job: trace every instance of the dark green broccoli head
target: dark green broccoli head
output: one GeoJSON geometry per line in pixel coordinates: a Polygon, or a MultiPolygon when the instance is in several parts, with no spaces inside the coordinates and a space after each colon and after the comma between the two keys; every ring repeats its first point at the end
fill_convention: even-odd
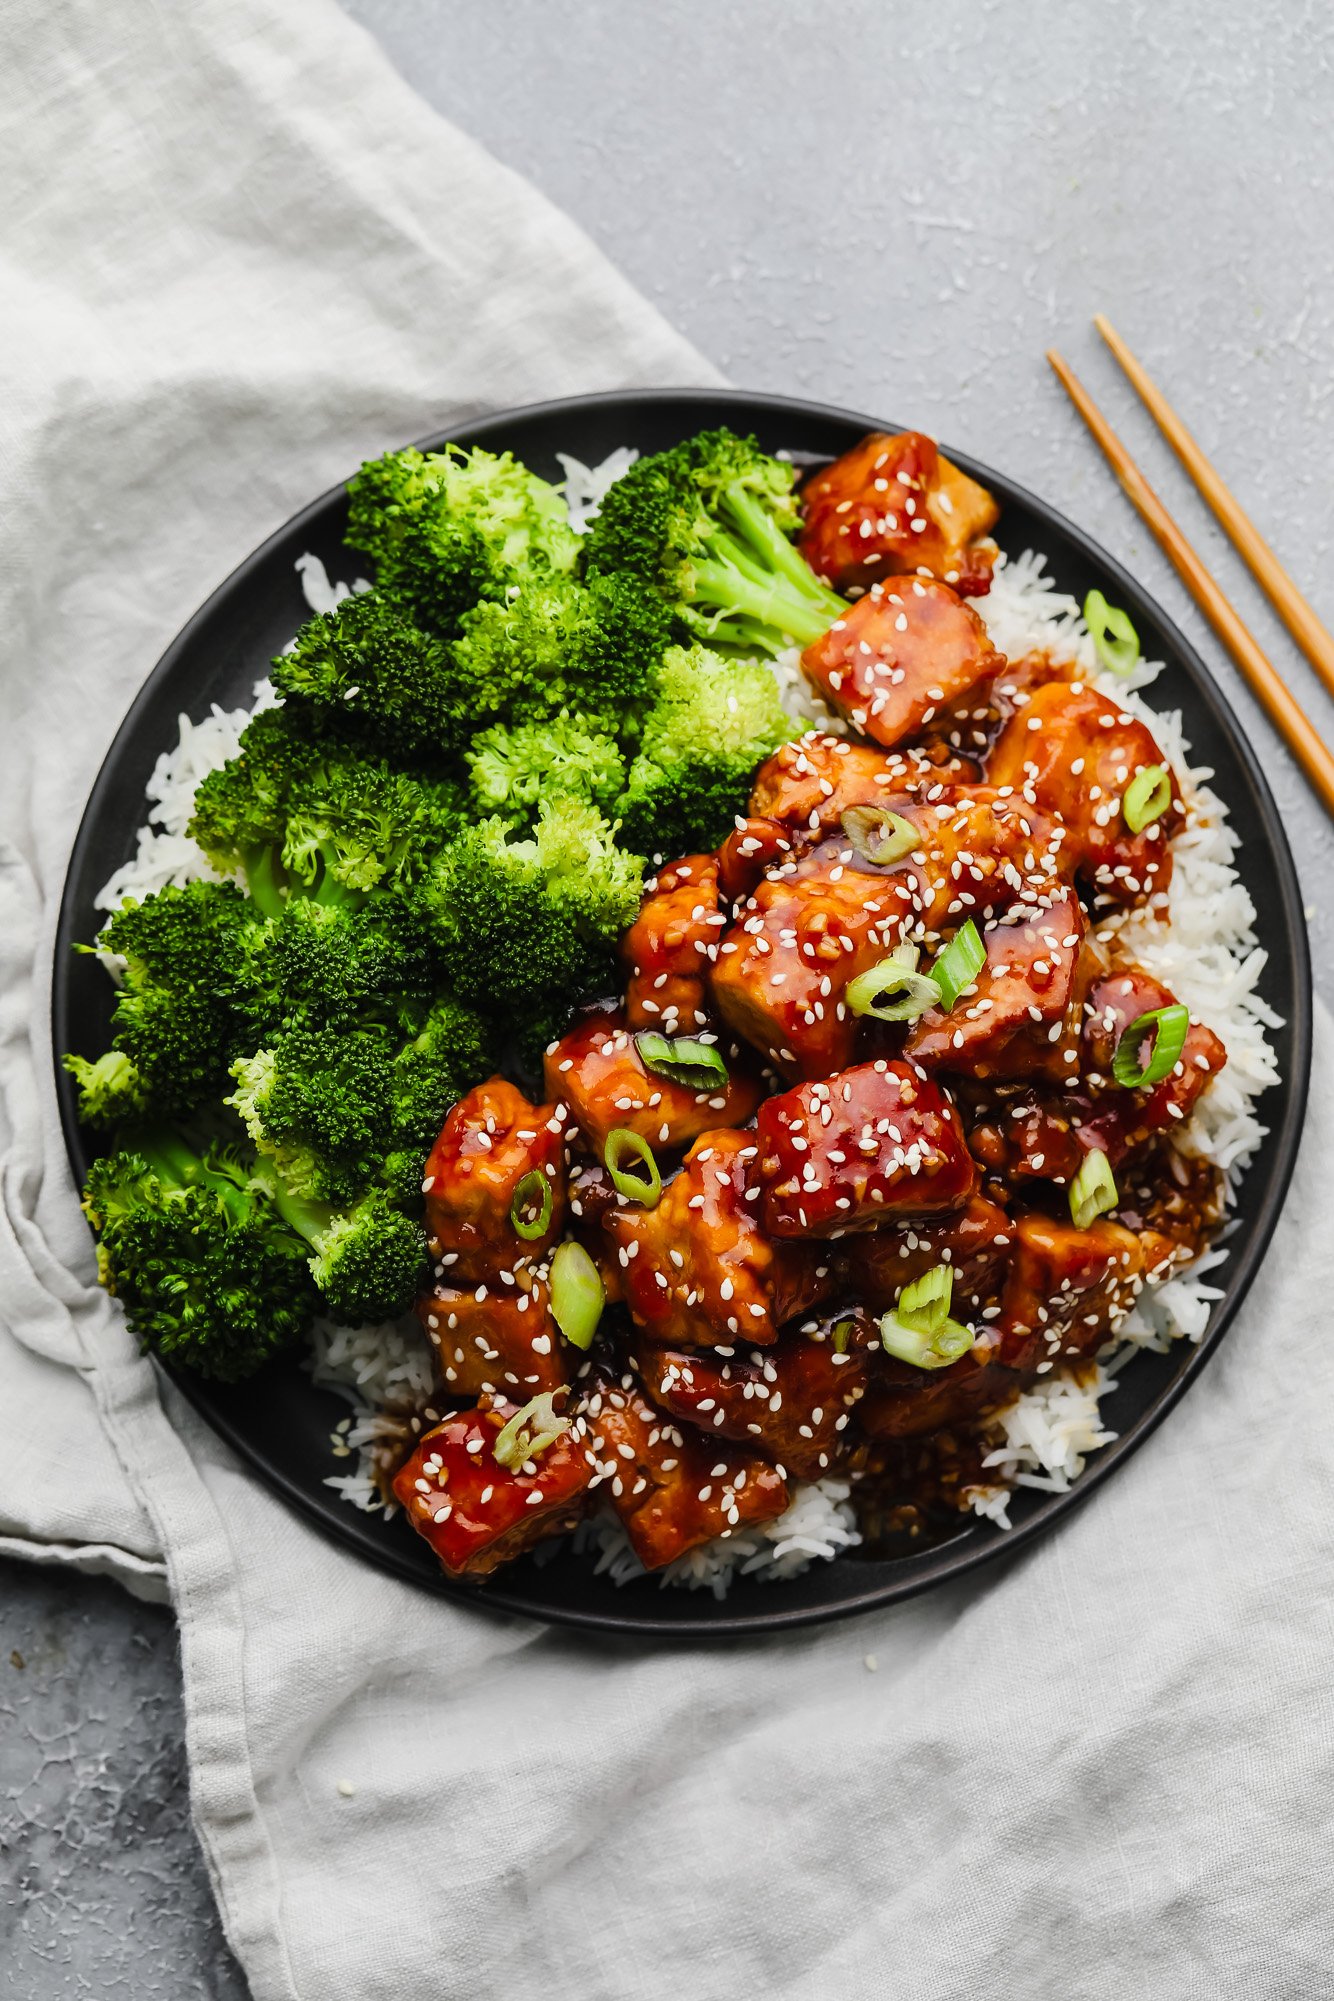
{"type": "Polygon", "coordinates": [[[220,1152],[201,1160],[179,1141],[165,1137],[136,1150],[102,1157],[91,1168],[84,1196],[85,1211],[99,1235],[99,1274],[106,1288],[123,1303],[133,1332],[159,1355],[218,1381],[233,1382],[248,1376],[307,1332],[319,1301],[309,1268],[309,1247],[289,1229],[244,1164],[220,1152]]]}
{"type": "Polygon", "coordinates": [[[248,1020],[261,1039],[293,1021],[394,1024],[407,1006],[426,998],[438,981],[437,947],[428,924],[409,897],[377,890],[355,907],[326,905],[306,898],[289,898],[276,918],[257,930],[247,976],[248,1020]]]}
{"type": "Polygon", "coordinates": [[[395,1201],[412,1210],[420,1206],[425,1160],[453,1103],[495,1069],[496,1040],[492,1025],[481,1013],[448,997],[435,1002],[411,1039],[399,1050],[394,1060],[392,1084],[393,1143],[384,1163],[383,1180],[395,1201]]]}
{"type": "Polygon", "coordinates": [[[384,1322],[408,1310],[416,1294],[425,1267],[426,1245],[422,1226],[402,1213],[385,1194],[374,1191],[331,1219],[321,1230],[309,1268],[331,1317],[348,1325],[384,1322]]]}
{"type": "Polygon", "coordinates": [[[622,821],[622,840],[646,854],[661,857],[717,846],[746,807],[756,767],[798,728],[784,711],[774,673],[762,663],[720,657],[701,647],[671,649],[664,662],[658,699],[645,721],[641,743],[616,810],[622,821]]]}
{"type": "Polygon", "coordinates": [[[391,1133],[393,1040],[378,1031],[298,1024],[286,1029],[264,1048],[235,1062],[232,1072],[237,1088],[226,1101],[241,1117],[258,1152],[272,1160],[278,1174],[295,1195],[328,1202],[346,1202],[376,1180],[391,1133]]]}
{"type": "Polygon", "coordinates": [[[300,631],[292,649],[273,661],[272,682],[289,704],[316,717],[320,727],[360,745],[372,753],[411,764],[431,761],[449,747],[443,738],[452,691],[449,662],[442,642],[413,623],[399,603],[377,591],[346,598],[334,611],[312,618],[300,631]]]}

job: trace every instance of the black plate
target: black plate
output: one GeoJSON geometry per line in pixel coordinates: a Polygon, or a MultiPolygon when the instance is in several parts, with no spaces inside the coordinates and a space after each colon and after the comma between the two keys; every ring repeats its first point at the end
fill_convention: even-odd
{"type": "MultiPolygon", "coordinates": [[[[1139,1446],[1204,1367],[1237,1311],[1265,1252],[1289,1183],[1305,1108],[1311,1037],[1311,976],[1298,884],[1279,813],[1250,746],[1205,666],[1172,623],[1124,570],[1058,513],[1002,476],[950,449],[950,456],[995,492],[1004,507],[999,535],[1009,551],[1042,550],[1059,587],[1080,598],[1095,584],[1131,613],[1147,655],[1167,662],[1152,699],[1182,710],[1196,761],[1212,767],[1242,843],[1239,866],[1258,907],[1257,930],[1268,955],[1261,991],[1286,1022],[1275,1038],[1283,1082],[1263,1100],[1268,1135],[1246,1177],[1221,1298],[1202,1344],[1178,1342],[1169,1354],[1140,1356],[1103,1407],[1118,1440],[1100,1453],[1068,1495],[1016,1495],[1009,1533],[976,1519],[933,1547],[894,1558],[836,1560],[781,1586],[739,1581],[724,1602],[644,1581],[620,1589],[565,1554],[539,1566],[526,1558],[483,1587],[450,1584],[425,1545],[403,1522],[358,1514],[321,1483],[345,1464],[330,1458],[329,1432],[346,1405],[314,1388],[295,1360],[265,1374],[262,1389],[215,1387],[173,1370],[179,1389],[266,1482],[334,1538],[381,1567],[426,1588],[561,1623],[643,1633],[708,1635],[775,1629],[843,1615],[905,1597],[1030,1541],[1084,1499],[1139,1446]]],[[[332,575],[353,573],[360,559],[344,554],[345,495],[340,487],[321,497],[247,559],[204,605],[162,657],[127,716],[98,775],[73,849],[57,935],[53,999],[54,1049],[96,1054],[107,1046],[111,989],[97,962],[70,949],[99,928],[93,898],[113,870],[133,853],[148,778],[158,754],[177,739],[177,715],[248,704],[254,683],[307,614],[294,562],[306,550],[319,555],[332,575]]],[[[541,475],[558,478],[557,450],[595,464],[619,445],[657,451],[702,428],[723,424],[755,433],[767,449],[835,457],[869,430],[902,428],[813,404],[732,392],[655,391],[578,398],[500,414],[439,436],[513,451],[541,475]]],[[[61,1116],[72,1169],[81,1183],[95,1142],[79,1125],[72,1082],[56,1063],[61,1116]]]]}

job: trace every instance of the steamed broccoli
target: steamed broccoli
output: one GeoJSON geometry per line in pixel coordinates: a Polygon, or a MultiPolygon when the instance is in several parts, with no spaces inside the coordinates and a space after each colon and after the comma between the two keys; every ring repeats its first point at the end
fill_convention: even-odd
{"type": "Polygon", "coordinates": [[[238,1112],[258,1153],[271,1159],[285,1184],[296,1196],[345,1203],[377,1179],[390,1131],[393,1044],[383,1032],[343,1026],[315,1027],[302,1024],[287,1029],[266,1046],[232,1065],[237,1089],[224,1101],[238,1112]]]}
{"type": "Polygon", "coordinates": [[[691,634],[742,653],[775,655],[792,644],[809,645],[847,610],[846,603],[816,579],[790,538],[799,525],[791,467],[762,453],[755,441],[721,430],[702,434],[666,452],[639,460],[609,490],[585,539],[585,573],[620,572],[639,577],[659,591],[691,634]]]}
{"type": "Polygon", "coordinates": [[[568,798],[542,799],[531,837],[513,840],[507,822],[493,817],[470,828],[443,854],[432,882],[431,901],[445,943],[457,949],[452,969],[459,996],[503,1018],[530,1055],[566,1020],[573,1001],[611,982],[617,939],[637,915],[642,889],[642,860],[615,844],[615,830],[592,806],[568,798]]]}
{"type": "Polygon", "coordinates": [[[254,931],[245,982],[247,1021],[260,1040],[296,1021],[325,1023],[350,1020],[387,1026],[397,1022],[405,1005],[425,1000],[439,983],[439,949],[424,918],[408,896],[375,890],[357,907],[330,905],[299,897],[289,899],[276,917],[254,931]]]}
{"type": "Polygon", "coordinates": [[[391,1143],[384,1162],[383,1179],[393,1198],[408,1208],[420,1203],[425,1159],[451,1106],[496,1067],[494,1034],[479,1013],[452,999],[441,999],[427,1013],[416,1033],[395,1056],[391,1084],[391,1143]]]}
{"type": "Polygon", "coordinates": [[[379,585],[410,606],[419,621],[445,637],[452,636],[462,615],[484,598],[500,598],[524,577],[572,571],[579,550],[559,492],[511,457],[448,445],[443,452],[425,455],[411,447],[366,464],[350,485],[349,543],[375,556],[379,585]]]}
{"type": "Polygon", "coordinates": [[[484,812],[503,814],[516,819],[532,812],[541,797],[569,796],[584,799],[606,811],[621,791],[625,777],[624,761],[614,739],[585,725],[582,719],[561,717],[511,728],[496,726],[477,735],[467,755],[474,796],[484,812]]]}
{"type": "Polygon", "coordinates": [[[640,747],[615,810],[622,822],[622,839],[647,854],[661,856],[716,847],[745,808],[756,767],[798,729],[784,709],[772,671],[760,662],[721,658],[699,646],[671,649],[665,658],[657,701],[645,721],[640,747]]]}
{"type": "Polygon", "coordinates": [[[459,828],[466,795],[454,782],[416,777],[323,736],[298,714],[281,707],[260,712],[246,728],[236,757],[201,781],[189,830],[218,869],[244,869],[251,898],[266,916],[278,915],[286,888],[328,903],[355,902],[377,886],[411,881],[459,828]]]}
{"type": "Polygon", "coordinates": [[[228,1064],[245,1039],[245,973],[249,941],[255,930],[254,912],[234,885],[200,881],[183,888],[167,887],[136,904],[128,902],[107,922],[98,940],[99,949],[124,958],[123,980],[113,1011],[113,1049],[95,1062],[69,1055],[63,1061],[80,1086],[82,1116],[92,1124],[113,1125],[150,1109],[162,1115],[184,1115],[218,1091],[228,1064]]]}
{"type": "Polygon", "coordinates": [[[84,1197],[84,1209],[99,1236],[99,1273],[106,1288],[123,1301],[132,1329],[161,1355],[221,1381],[239,1381],[306,1332],[322,1302],[333,1315],[353,1324],[390,1317],[410,1304],[420,1276],[425,1247],[421,1229],[376,1192],[343,1209],[299,1199],[266,1167],[219,1148],[201,1156],[179,1137],[161,1136],[93,1163],[84,1197]]]}
{"type": "Polygon", "coordinates": [[[454,694],[449,662],[443,642],[415,625],[401,605],[378,591],[347,598],[331,612],[313,617],[302,627],[291,650],[273,660],[271,680],[291,707],[310,712],[321,728],[402,762],[428,761],[450,747],[445,734],[454,694]]]}
{"type": "Polygon", "coordinates": [[[463,635],[452,650],[458,676],[458,703],[477,729],[495,720],[518,724],[569,712],[617,730],[651,697],[661,656],[670,636],[671,615],[658,597],[635,578],[598,576],[581,586],[569,577],[532,581],[503,601],[482,603],[463,620],[463,635]]]}

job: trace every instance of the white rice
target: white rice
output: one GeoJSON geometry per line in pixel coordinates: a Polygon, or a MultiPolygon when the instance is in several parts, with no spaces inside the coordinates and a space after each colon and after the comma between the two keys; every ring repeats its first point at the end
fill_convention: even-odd
{"type": "MultiPolygon", "coordinates": [[[[1188,820],[1173,844],[1174,868],[1167,916],[1140,911],[1109,920],[1130,953],[1212,1026],[1226,1045],[1229,1063],[1207,1088],[1177,1145],[1223,1170],[1229,1197],[1265,1132],[1254,1102],[1279,1076],[1265,1031],[1279,1022],[1255,990],[1266,958],[1255,941],[1253,902],[1233,867],[1237,841],[1205,768],[1192,768],[1178,712],[1151,710],[1139,694],[1163,671],[1159,662],[1142,662],[1128,679],[1101,670],[1075,601],[1054,589],[1042,556],[1027,552],[1016,560],[1000,559],[989,595],[973,601],[999,649],[1015,660],[1036,649],[1076,663],[1083,677],[1146,721],[1181,778],[1188,820]]],[[[1099,1402],[1140,1347],[1163,1351],[1174,1339],[1202,1340],[1219,1287],[1207,1282],[1230,1254],[1218,1243],[1192,1266],[1144,1289],[1101,1359],[1076,1373],[1057,1373],[1023,1393],[990,1422],[986,1463],[996,1482],[970,1491],[971,1509],[1005,1528],[1015,1487],[1063,1492],[1080,1476],[1090,1455],[1115,1438],[1099,1419],[1099,1402]]],[[[428,1396],[433,1384],[431,1351],[414,1318],[379,1328],[316,1327],[310,1363],[313,1380],[345,1396],[352,1408],[330,1440],[335,1455],[356,1463],[325,1482],[351,1504],[370,1512],[384,1505],[372,1476],[372,1447],[399,1424],[393,1410],[428,1396]]],[[[214,710],[197,724],[182,715],[177,746],[159,758],[148,787],[149,812],[135,858],[113,874],[97,900],[101,909],[215,872],[185,833],[200,778],[233,755],[248,717],[275,699],[269,682],[259,682],[252,710],[214,710]]],[[[659,1574],[661,1584],[724,1594],[736,1574],[779,1582],[860,1542],[847,1481],[829,1478],[798,1486],[783,1517],[693,1550],[659,1574]]],[[[583,532],[607,491],[638,455],[622,449],[593,469],[562,453],[567,507],[575,531],[583,532]]],[[[644,1575],[618,1518],[609,1512],[584,1522],[570,1540],[619,1585],[644,1575]]],[[[773,665],[785,705],[799,722],[842,733],[846,727],[810,690],[795,649],[773,665]]],[[[367,582],[332,582],[319,558],[306,554],[296,564],[312,611],[328,611],[367,582]]]]}

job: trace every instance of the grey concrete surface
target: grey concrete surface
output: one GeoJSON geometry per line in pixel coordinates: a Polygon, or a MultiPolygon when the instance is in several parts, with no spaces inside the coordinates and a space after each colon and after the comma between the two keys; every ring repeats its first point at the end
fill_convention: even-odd
{"type": "MultiPolygon", "coordinates": [[[[1168,456],[1088,324],[1103,309],[1136,347],[1313,597],[1334,623],[1334,490],[1326,470],[1334,393],[1334,119],[1334,13],[1320,0],[1174,0],[1170,6],[1110,0],[940,0],[928,10],[891,0],[457,0],[348,0],[350,8],[428,100],[545,189],[738,384],[826,399],[922,426],[1004,468],[1066,510],[1140,574],[1201,646],[1252,732],[1287,818],[1311,906],[1319,979],[1330,991],[1334,940],[1324,904],[1334,833],[1117,489],[1044,366],[1043,349],[1058,343],[1085,377],[1323,730],[1334,731],[1328,704],[1168,456]]],[[[0,1566],[0,1994],[240,1998],[245,1986],[223,1949],[186,1813],[174,1645],[169,1620],[95,1586],[0,1566]]]]}

